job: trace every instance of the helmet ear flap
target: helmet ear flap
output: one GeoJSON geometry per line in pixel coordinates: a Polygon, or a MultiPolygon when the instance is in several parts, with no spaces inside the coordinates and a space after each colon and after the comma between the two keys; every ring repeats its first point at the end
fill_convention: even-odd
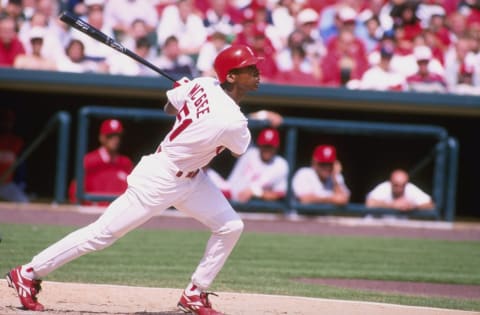
{"type": "Polygon", "coordinates": [[[235,74],[230,71],[227,74],[224,82],[226,82],[233,83],[235,79],[235,74]]]}

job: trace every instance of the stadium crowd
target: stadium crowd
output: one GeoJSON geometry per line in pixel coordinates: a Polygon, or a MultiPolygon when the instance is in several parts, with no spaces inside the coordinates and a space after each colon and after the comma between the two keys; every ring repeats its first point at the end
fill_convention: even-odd
{"type": "Polygon", "coordinates": [[[214,75],[212,64],[217,53],[231,43],[248,44],[264,61],[259,65],[263,83],[339,87],[354,89],[401,91],[415,91],[480,95],[480,0],[221,0],[0,0],[1,9],[0,26],[0,66],[30,69],[151,76],[157,74],[140,64],[75,30],[69,28],[57,18],[59,13],[65,10],[72,12],[143,57],[175,76],[214,75]]]}

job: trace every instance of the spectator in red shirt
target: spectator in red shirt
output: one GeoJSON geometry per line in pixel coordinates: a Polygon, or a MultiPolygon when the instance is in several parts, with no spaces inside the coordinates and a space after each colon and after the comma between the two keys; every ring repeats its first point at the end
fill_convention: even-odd
{"type": "Polygon", "coordinates": [[[352,30],[345,28],[340,31],[338,36],[331,39],[327,46],[327,55],[321,60],[322,78],[322,83],[331,86],[341,86],[346,84],[349,80],[361,78],[363,74],[369,67],[365,48],[362,42],[354,35],[352,30]]]}
{"type": "Polygon", "coordinates": [[[0,66],[5,66],[9,67],[13,66],[14,60],[18,55],[25,54],[25,50],[17,35],[16,26],[15,20],[12,17],[7,16],[0,18],[0,66]]]}
{"type": "MultiPolygon", "coordinates": [[[[100,129],[99,141],[101,145],[99,148],[86,154],[84,158],[85,182],[85,192],[90,194],[107,195],[115,196],[123,193],[127,186],[127,182],[126,178],[133,168],[133,164],[129,157],[119,153],[119,149],[123,132],[123,127],[120,121],[115,119],[109,119],[102,122],[100,129]]],[[[69,195],[71,203],[76,203],[76,182],[75,180],[70,184],[69,195]]],[[[107,201],[97,202],[98,205],[109,205],[107,201]]]]}
{"type": "Polygon", "coordinates": [[[419,7],[419,2],[411,0],[407,0],[399,4],[394,5],[390,14],[393,19],[395,27],[401,28],[404,34],[403,37],[407,40],[411,41],[422,32],[421,22],[417,15],[418,5],[419,7]]]}
{"type": "Polygon", "coordinates": [[[14,112],[10,110],[0,110],[0,200],[3,200],[17,202],[29,202],[28,198],[23,190],[14,180],[14,172],[10,171],[10,169],[17,159],[23,147],[24,143],[23,139],[13,133],[13,129],[15,118],[14,112]]]}

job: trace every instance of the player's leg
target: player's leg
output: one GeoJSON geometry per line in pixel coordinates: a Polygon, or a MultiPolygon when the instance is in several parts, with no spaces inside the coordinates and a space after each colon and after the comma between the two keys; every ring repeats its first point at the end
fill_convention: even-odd
{"type": "Polygon", "coordinates": [[[191,281],[184,293],[179,303],[179,307],[183,310],[197,312],[199,303],[207,308],[212,308],[208,300],[208,296],[205,292],[219,273],[238,240],[243,230],[243,222],[217,187],[202,173],[201,173],[197,183],[192,189],[185,200],[174,206],[179,210],[201,222],[209,228],[212,234],[207,244],[203,257],[192,276],[191,281]]]}
{"type": "Polygon", "coordinates": [[[65,264],[87,253],[100,250],[109,246],[128,232],[137,227],[146,221],[153,215],[153,211],[143,206],[138,197],[134,189],[129,188],[126,192],[111,203],[104,213],[96,221],[89,225],[73,232],[44,250],[35,256],[30,263],[12,269],[7,275],[7,279],[9,283],[17,292],[23,306],[31,310],[43,310],[43,306],[37,302],[36,296],[40,288],[40,279],[65,264]]]}

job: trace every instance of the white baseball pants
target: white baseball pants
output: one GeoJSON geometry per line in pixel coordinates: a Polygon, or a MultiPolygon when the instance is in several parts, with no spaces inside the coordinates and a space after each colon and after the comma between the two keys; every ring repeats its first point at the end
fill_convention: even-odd
{"type": "Polygon", "coordinates": [[[100,250],[109,246],[124,235],[147,221],[153,216],[171,206],[198,220],[209,228],[212,234],[207,244],[204,255],[192,276],[192,283],[201,289],[207,289],[220,271],[239,238],[243,229],[243,222],[220,191],[201,170],[194,178],[177,177],[178,169],[167,159],[163,153],[157,153],[143,157],[128,178],[129,186],[125,193],[120,196],[110,204],[104,213],[92,224],[73,232],[36,255],[30,263],[24,266],[33,268],[35,276],[41,278],[68,262],[90,252],[100,250]]]}

